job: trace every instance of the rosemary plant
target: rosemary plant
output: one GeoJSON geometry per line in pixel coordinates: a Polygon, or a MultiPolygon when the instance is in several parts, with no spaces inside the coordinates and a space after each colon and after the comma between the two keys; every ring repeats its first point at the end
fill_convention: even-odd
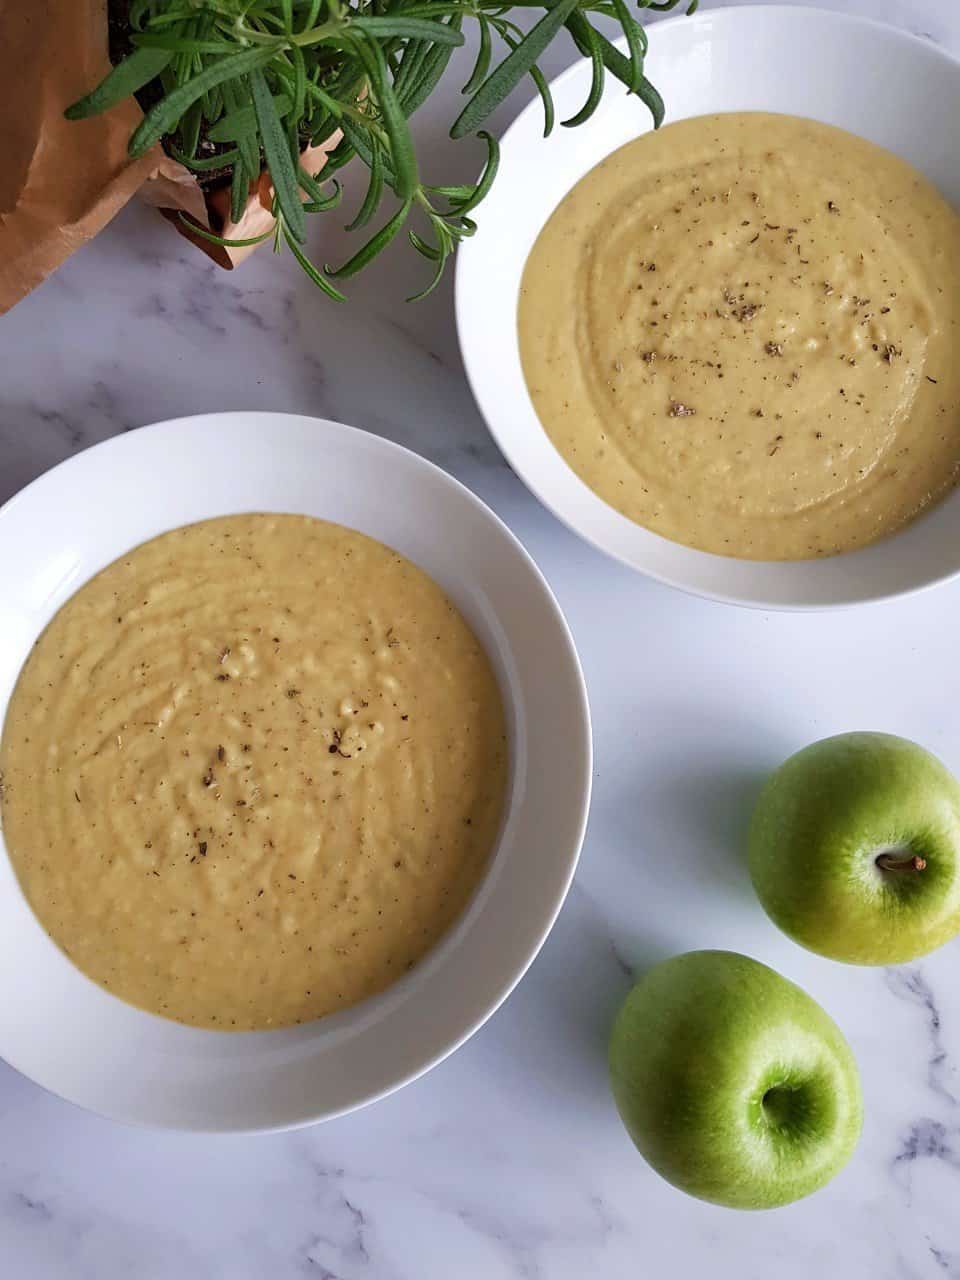
{"type": "MultiPolygon", "coordinates": [[[[561,125],[571,128],[589,119],[599,103],[607,71],[647,105],[657,126],[663,118],[662,99],[643,73],[646,33],[628,10],[628,0],[130,0],[127,16],[132,49],[90,93],[66,111],[69,118],[91,117],[133,94],[151,104],[129,142],[130,154],[138,157],[159,141],[202,180],[213,174],[230,183],[233,220],[237,220],[264,165],[275,189],[276,229],[252,241],[231,241],[207,232],[214,242],[230,245],[250,244],[273,235],[277,249],[284,241],[307,274],[330,298],[344,300],[334,282],[356,274],[405,228],[415,210],[425,217],[428,235],[406,228],[411,244],[433,267],[433,276],[418,298],[433,290],[458,242],[477,230],[472,214],[492,186],[498,166],[498,142],[482,127],[493,110],[528,75],[543,100],[546,136],[554,126],[554,105],[538,59],[563,28],[592,66],[592,83],[584,105],[561,125]],[[480,28],[477,58],[463,91],[466,102],[450,129],[453,139],[477,134],[487,145],[487,162],[476,184],[437,186],[422,182],[408,118],[432,95],[468,22],[480,28]],[[341,188],[333,174],[354,156],[369,170],[365,198],[347,229],[357,232],[373,223],[386,196],[390,214],[343,264],[319,269],[305,253],[306,213],[330,211],[340,202],[341,188]],[[305,147],[328,141],[339,130],[342,136],[318,173],[307,173],[300,160],[305,147]],[[595,14],[616,19],[625,34],[628,56],[621,54],[591,21],[595,14]],[[514,20],[519,10],[545,10],[526,33],[514,20]]],[[[639,9],[671,10],[680,0],[634,0],[639,9]]]]}

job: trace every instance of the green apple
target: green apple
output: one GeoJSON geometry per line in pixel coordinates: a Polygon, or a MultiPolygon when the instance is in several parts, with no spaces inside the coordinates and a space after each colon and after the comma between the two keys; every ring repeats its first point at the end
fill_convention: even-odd
{"type": "Polygon", "coordinates": [[[806,1196],[826,1184],[846,1163],[858,1142],[862,1118],[861,1090],[855,1059],[840,1030],[821,1007],[801,989],[766,966],[745,956],[723,951],[697,951],[670,958],[647,972],[630,992],[615,1022],[610,1045],[610,1071],[613,1093],[623,1122],[640,1152],[668,1182],[701,1199],[741,1209],[773,1208],[806,1196]]]}
{"type": "Polygon", "coordinates": [[[960,932],[960,784],[937,758],[911,741],[882,733],[858,732],[818,741],[789,758],[768,780],[756,806],[749,834],[749,870],[760,901],[774,922],[795,941],[820,954],[850,963],[887,964],[907,961],[932,950],[960,932]]]}

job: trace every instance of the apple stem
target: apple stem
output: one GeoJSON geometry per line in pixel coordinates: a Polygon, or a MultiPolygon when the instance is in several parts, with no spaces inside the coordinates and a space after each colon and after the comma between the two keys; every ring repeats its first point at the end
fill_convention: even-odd
{"type": "Polygon", "coordinates": [[[876,859],[876,864],[881,870],[894,872],[907,871],[921,872],[926,868],[926,860],[918,855],[913,855],[899,858],[889,854],[879,854],[876,859]]]}

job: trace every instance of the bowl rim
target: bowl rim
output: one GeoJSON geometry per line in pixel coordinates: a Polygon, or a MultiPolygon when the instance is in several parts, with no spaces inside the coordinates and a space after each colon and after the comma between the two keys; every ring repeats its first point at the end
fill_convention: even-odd
{"type": "MultiPolygon", "coordinates": [[[[960,564],[912,584],[874,591],[847,599],[819,601],[791,601],[700,586],[671,573],[639,563],[639,556],[611,544],[602,534],[584,528],[569,508],[546,492],[534,470],[518,461],[513,432],[500,415],[489,414],[482,385],[487,369],[484,360],[475,355],[475,344],[465,336],[470,330],[466,318],[471,308],[470,287],[467,277],[474,257],[483,251],[475,238],[460,247],[455,265],[454,306],[458,344],[465,375],[481,417],[508,464],[534,497],[577,537],[631,571],[696,598],[753,610],[804,613],[834,612],[905,599],[934,589],[960,577],[960,564]]],[[[728,5],[721,9],[701,9],[657,19],[647,28],[651,51],[664,32],[696,26],[724,26],[761,21],[772,15],[793,22],[822,21],[853,32],[866,31],[901,42],[928,57],[943,62],[960,76],[960,56],[923,36],[874,17],[845,13],[816,4],[769,3],[728,5]]],[[[506,151],[532,115],[543,109],[538,95],[532,95],[501,136],[501,150],[506,151]]],[[[549,81],[550,90],[559,89],[584,74],[585,59],[578,58],[549,81]]],[[[885,539],[822,561],[749,561],[755,565],[818,564],[850,557],[884,544],[885,539]]],[[[739,558],[721,556],[695,548],[685,548],[703,560],[744,563],[739,558]]],[[[629,53],[624,36],[611,42],[623,53],[629,53]]],[[[894,540],[910,528],[910,524],[888,536],[894,540]]],[[[598,156],[595,165],[611,154],[616,147],[598,156]]],[[[915,520],[920,521],[930,512],[922,512],[915,520]]]]}
{"type": "MultiPolygon", "coordinates": [[[[31,1070],[21,1065],[16,1051],[0,1053],[2,1060],[43,1090],[87,1112],[135,1127],[158,1131],[246,1135],[290,1131],[343,1116],[385,1098],[428,1072],[455,1052],[487,1022],[518,985],[544,945],[565,902],[577,869],[589,818],[593,777],[593,734],[587,687],[574,636],[546,577],[520,539],[491,507],[457,478],[413,450],[377,434],[328,419],[299,414],[243,409],[187,416],[154,423],[92,444],[49,468],[0,505],[0,540],[12,515],[29,502],[43,502],[52,478],[115,453],[135,451],[141,442],[203,428],[220,433],[239,420],[254,420],[264,430],[301,426],[320,427],[382,457],[400,459],[454,494],[456,501],[466,503],[496,532],[508,553],[534,581],[551,616],[556,642],[562,648],[573,697],[571,709],[579,734],[571,752],[579,763],[579,798],[576,824],[572,825],[561,874],[523,946],[523,957],[483,1000],[476,1000],[470,1014],[454,1022],[454,1034],[444,1037],[439,1048],[427,1048],[412,1067],[378,1089],[360,1093],[348,1103],[332,1108],[305,1108],[301,1117],[276,1123],[236,1124],[175,1123],[97,1106],[70,1096],[69,1091],[37,1078],[31,1070]]],[[[425,963],[438,956],[438,969],[446,962],[443,954],[472,913],[477,899],[471,899],[458,921],[424,958],[425,963]]],[[[236,1037],[282,1034],[278,1033],[210,1031],[203,1034],[232,1042],[236,1037]]],[[[95,567],[70,587],[57,609],[99,571],[95,567]]],[[[476,891],[479,896],[499,860],[497,854],[503,828],[490,863],[476,891]]],[[[367,1009],[382,997],[374,997],[343,1012],[367,1009]]],[[[0,833],[0,859],[9,864],[9,855],[0,833]]],[[[5,718],[7,698],[0,698],[0,729],[5,718]]],[[[21,651],[20,668],[38,631],[21,651]]],[[[506,704],[512,701],[510,691],[499,681],[506,704]]],[[[162,1024],[169,1021],[138,1010],[140,1014],[162,1024]]],[[[406,981],[402,979],[380,995],[387,996],[406,981]]],[[[176,521],[165,526],[168,531],[183,525],[176,521]]],[[[125,1003],[107,992],[110,1000],[125,1003]]]]}

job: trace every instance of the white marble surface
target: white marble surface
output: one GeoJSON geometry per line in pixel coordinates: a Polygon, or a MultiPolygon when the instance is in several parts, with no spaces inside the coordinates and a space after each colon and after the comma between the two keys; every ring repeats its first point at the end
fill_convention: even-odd
{"type": "MultiPolygon", "coordinates": [[[[330,307],[291,266],[264,253],[234,276],[217,272],[148,211],[134,207],[0,324],[0,500],[73,450],[152,419],[247,405],[332,416],[399,439],[450,469],[488,500],[523,538],[550,578],[578,638],[594,707],[597,755],[595,804],[579,876],[553,935],[514,997],[464,1049],[420,1081],[374,1108],[320,1128],[258,1139],[218,1139],[133,1131],[77,1112],[0,1065],[0,1275],[8,1278],[182,1280],[623,1280],[650,1277],[918,1280],[960,1276],[960,942],[922,963],[887,972],[843,968],[805,954],[774,932],[752,896],[740,857],[744,822],[760,776],[791,750],[825,733],[869,726],[920,738],[960,770],[956,643],[960,583],[909,603],[832,616],[763,616],[692,600],[636,578],[578,542],[536,504],[503,464],[472,404],[457,357],[449,284],[423,306],[400,306],[421,265],[401,248],[356,284],[349,309],[330,307]],[[605,1033],[634,966],[668,952],[713,945],[743,950],[778,967],[821,1000],[847,1031],[861,1064],[868,1112],[862,1143],[851,1165],[828,1189],[802,1204],[764,1215],[738,1214],[693,1202],[663,1184],[631,1149],[607,1097],[604,1062],[605,1033]]],[[[831,7],[882,17],[960,52],[959,0],[846,0],[831,7]]],[[[444,139],[459,88],[454,78],[416,123],[436,172],[470,174],[477,160],[444,139]]]]}

